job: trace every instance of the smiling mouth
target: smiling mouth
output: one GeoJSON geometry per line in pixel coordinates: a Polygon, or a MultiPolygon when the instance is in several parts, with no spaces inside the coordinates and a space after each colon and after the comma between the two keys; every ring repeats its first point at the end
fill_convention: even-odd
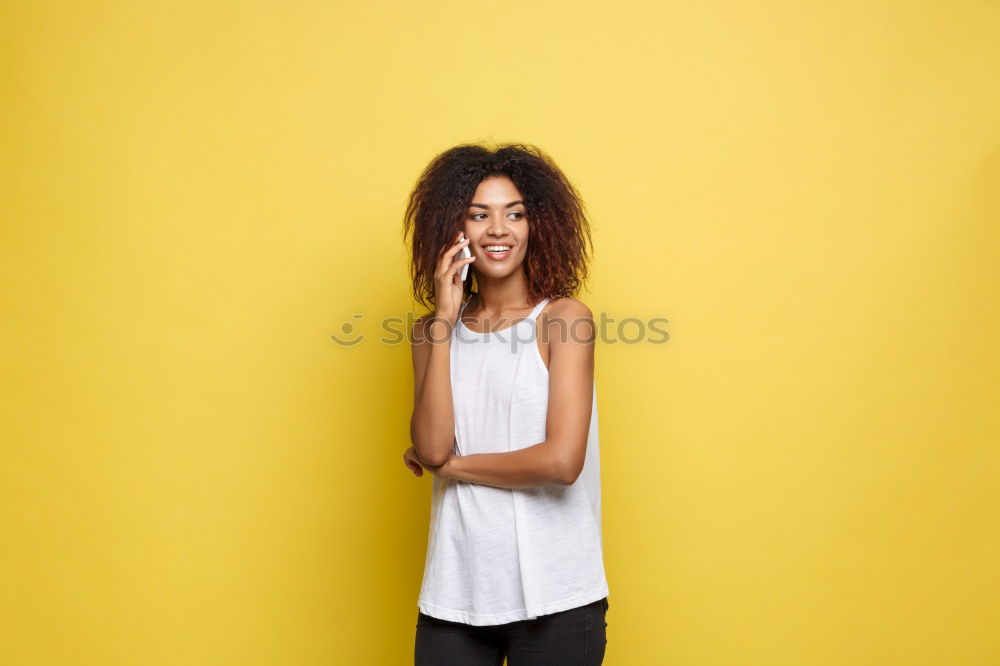
{"type": "Polygon", "coordinates": [[[512,247],[502,244],[494,245],[492,244],[488,244],[483,246],[484,251],[488,257],[496,259],[504,259],[511,253],[512,247]]]}

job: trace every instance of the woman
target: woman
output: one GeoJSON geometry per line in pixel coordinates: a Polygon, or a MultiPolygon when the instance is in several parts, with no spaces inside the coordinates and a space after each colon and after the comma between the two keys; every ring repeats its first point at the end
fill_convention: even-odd
{"type": "Polygon", "coordinates": [[[608,586],[604,571],[594,355],[595,328],[589,307],[572,297],[585,277],[590,226],[575,188],[546,154],[531,146],[510,143],[493,150],[477,145],[460,145],[439,155],[426,168],[408,201],[403,236],[412,231],[412,277],[415,298],[433,311],[415,322],[411,337],[415,391],[410,446],[403,461],[418,476],[428,469],[434,476],[427,554],[419,599],[414,652],[416,665],[507,665],[560,664],[585,666],[604,662],[608,586]]]}

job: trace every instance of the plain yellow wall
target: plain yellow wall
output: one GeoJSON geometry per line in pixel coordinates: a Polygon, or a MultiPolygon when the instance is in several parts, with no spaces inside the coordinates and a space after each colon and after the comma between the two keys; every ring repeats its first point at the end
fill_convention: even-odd
{"type": "Polygon", "coordinates": [[[415,478],[402,466],[412,395],[408,346],[381,342],[380,320],[413,312],[400,224],[405,198],[424,163],[441,150],[468,140],[526,141],[549,151],[583,193],[594,222],[593,278],[580,297],[598,316],[670,319],[667,345],[602,343],[597,351],[607,573],[610,586],[608,665],[705,666],[985,665],[998,663],[1000,596],[998,359],[1000,262],[1000,6],[995,2],[248,2],[78,3],[25,0],[0,4],[3,409],[0,423],[0,665],[121,666],[410,664],[427,530],[431,477],[415,478]],[[351,348],[330,338],[347,321],[367,338],[351,348]]]}

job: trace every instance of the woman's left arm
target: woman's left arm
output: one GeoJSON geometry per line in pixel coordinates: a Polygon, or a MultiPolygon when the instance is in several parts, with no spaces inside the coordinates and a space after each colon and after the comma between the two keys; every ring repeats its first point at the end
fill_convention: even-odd
{"type": "Polygon", "coordinates": [[[442,465],[432,472],[441,477],[505,488],[525,488],[549,485],[572,485],[584,466],[593,402],[595,328],[591,311],[586,305],[572,298],[564,298],[555,303],[545,318],[540,317],[538,332],[547,336],[549,343],[549,385],[545,441],[519,450],[501,453],[485,453],[460,456],[453,455],[442,465]]]}

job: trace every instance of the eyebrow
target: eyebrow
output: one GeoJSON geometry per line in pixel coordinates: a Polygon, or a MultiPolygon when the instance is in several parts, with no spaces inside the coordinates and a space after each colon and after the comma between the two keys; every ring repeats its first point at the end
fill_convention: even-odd
{"type": "MultiPolygon", "coordinates": [[[[523,204],[525,202],[519,200],[508,203],[503,207],[509,208],[519,204],[523,204]]],[[[475,207],[484,209],[488,210],[489,206],[483,204],[471,203],[469,207],[475,207]]]]}

